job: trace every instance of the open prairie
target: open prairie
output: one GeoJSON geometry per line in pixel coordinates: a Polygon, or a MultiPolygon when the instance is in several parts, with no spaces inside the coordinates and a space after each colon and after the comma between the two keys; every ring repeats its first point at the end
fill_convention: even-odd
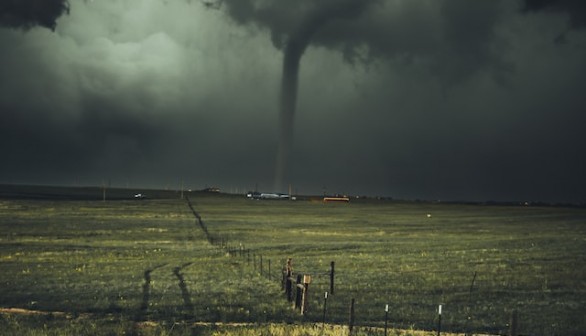
{"type": "Polygon", "coordinates": [[[0,328],[10,335],[79,334],[171,334],[232,335],[277,334],[321,335],[324,318],[324,292],[331,292],[331,261],[335,262],[334,292],[327,297],[324,334],[348,334],[350,302],[354,299],[354,335],[383,334],[386,304],[389,308],[388,324],[395,334],[416,334],[415,330],[438,330],[438,304],[443,305],[441,331],[475,334],[508,334],[513,310],[518,314],[518,334],[545,335],[583,335],[586,330],[586,210],[567,208],[469,205],[353,200],[346,205],[307,201],[257,201],[238,196],[186,192],[191,204],[172,191],[163,198],[100,200],[100,196],[80,199],[0,198],[0,328]],[[290,257],[294,273],[313,276],[307,292],[307,312],[302,317],[282,291],[282,268],[290,257]]]}

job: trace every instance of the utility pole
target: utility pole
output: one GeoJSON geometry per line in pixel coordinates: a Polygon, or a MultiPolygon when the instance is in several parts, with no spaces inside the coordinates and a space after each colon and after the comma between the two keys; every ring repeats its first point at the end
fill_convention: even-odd
{"type": "Polygon", "coordinates": [[[106,185],[103,179],[102,184],[102,190],[103,202],[107,201],[106,200],[106,185]]]}

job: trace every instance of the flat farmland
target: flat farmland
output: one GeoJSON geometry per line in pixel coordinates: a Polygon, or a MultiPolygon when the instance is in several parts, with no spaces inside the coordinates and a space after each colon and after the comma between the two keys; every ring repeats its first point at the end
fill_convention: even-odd
{"type": "Polygon", "coordinates": [[[355,324],[354,334],[382,334],[385,318],[385,306],[389,305],[388,324],[396,334],[438,329],[437,307],[442,304],[442,330],[457,333],[507,334],[513,310],[518,314],[518,333],[536,335],[582,335],[586,330],[586,213],[585,209],[537,207],[466,205],[354,200],[345,205],[306,201],[258,201],[232,196],[192,193],[188,196],[201,225],[184,198],[104,201],[97,200],[0,199],[0,308],[0,327],[12,334],[80,334],[231,334],[236,335],[294,333],[286,329],[306,325],[307,331],[294,331],[301,335],[312,335],[311,328],[324,320],[324,292],[330,291],[331,261],[335,262],[334,293],[328,296],[325,320],[329,328],[348,324],[350,303],[354,298],[355,324]],[[291,257],[294,273],[313,276],[308,291],[308,310],[302,317],[287,300],[282,290],[282,268],[291,257]]]}

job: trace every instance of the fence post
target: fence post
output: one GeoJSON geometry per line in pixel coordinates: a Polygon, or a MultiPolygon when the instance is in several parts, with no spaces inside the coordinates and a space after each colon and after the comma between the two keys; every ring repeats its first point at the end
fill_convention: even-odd
{"type": "Polygon", "coordinates": [[[293,286],[291,278],[292,274],[291,276],[287,276],[286,281],[286,286],[285,291],[286,289],[287,298],[288,302],[292,302],[293,300],[293,286]]]}
{"type": "Polygon", "coordinates": [[[334,292],[334,282],[335,266],[335,262],[331,260],[330,280],[330,292],[333,296],[334,292]]]}
{"type": "Polygon", "coordinates": [[[353,298],[352,297],[351,302],[349,314],[349,335],[352,335],[355,319],[355,299],[353,298]]]}
{"type": "Polygon", "coordinates": [[[322,329],[322,335],[325,328],[325,322],[326,318],[327,306],[328,292],[326,291],[324,295],[324,307],[323,312],[322,329]]]}
{"type": "Polygon", "coordinates": [[[301,308],[302,300],[302,275],[300,274],[297,275],[296,286],[296,291],[295,308],[301,308]]]}
{"type": "Polygon", "coordinates": [[[304,275],[303,278],[303,283],[302,300],[302,304],[301,309],[302,309],[301,313],[303,316],[306,312],[308,308],[308,293],[309,285],[311,282],[311,275],[304,275]]]}
{"type": "Polygon", "coordinates": [[[518,314],[517,310],[513,310],[511,313],[510,327],[509,336],[517,336],[518,322],[518,314]]]}
{"type": "Polygon", "coordinates": [[[287,275],[287,271],[285,267],[285,265],[282,270],[282,274],[281,289],[286,292],[286,287],[287,275]]]}
{"type": "Polygon", "coordinates": [[[389,306],[387,303],[385,306],[385,320],[384,335],[387,336],[388,322],[388,318],[389,306]]]}
{"type": "Polygon", "coordinates": [[[292,302],[293,299],[292,294],[292,283],[291,279],[292,275],[292,259],[288,258],[285,266],[284,273],[284,287],[287,297],[288,302],[292,302]]]}
{"type": "Polygon", "coordinates": [[[441,328],[442,310],[442,306],[441,303],[438,307],[438,325],[437,336],[440,336],[441,332],[441,328]]]}

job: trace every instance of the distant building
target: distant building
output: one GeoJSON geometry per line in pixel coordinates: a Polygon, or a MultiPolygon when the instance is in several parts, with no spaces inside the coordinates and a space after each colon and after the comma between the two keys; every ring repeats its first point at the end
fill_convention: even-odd
{"type": "Polygon", "coordinates": [[[204,189],[201,191],[207,192],[218,193],[220,192],[220,188],[214,187],[209,187],[204,189]]]}

